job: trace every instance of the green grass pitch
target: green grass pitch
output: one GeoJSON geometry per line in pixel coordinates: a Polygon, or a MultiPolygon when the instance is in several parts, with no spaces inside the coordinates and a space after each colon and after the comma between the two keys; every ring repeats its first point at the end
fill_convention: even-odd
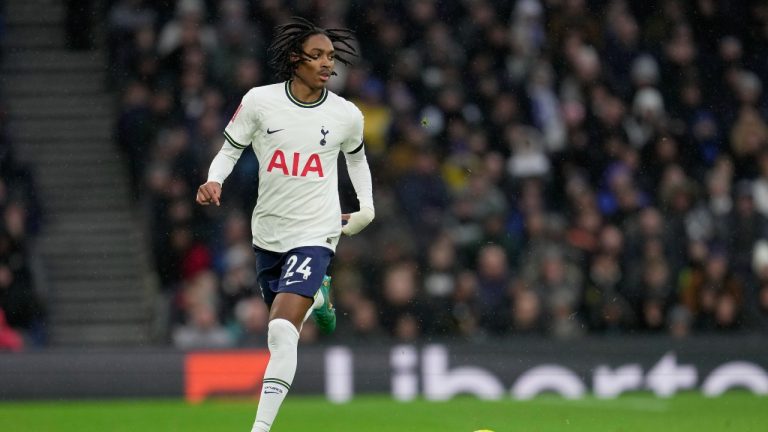
{"type": "MultiPolygon", "coordinates": [[[[276,432],[472,432],[483,428],[499,432],[747,432],[768,431],[768,398],[740,392],[730,392],[720,398],[707,398],[695,393],[683,393],[669,399],[658,399],[648,394],[638,393],[611,400],[584,399],[571,401],[552,396],[544,396],[528,401],[505,400],[489,403],[465,396],[446,402],[417,401],[402,404],[384,396],[361,396],[346,404],[334,405],[319,397],[289,396],[272,430],[276,432]]],[[[176,400],[132,400],[120,401],[0,402],[0,430],[12,432],[249,432],[255,411],[256,401],[218,400],[192,405],[176,400]]]]}

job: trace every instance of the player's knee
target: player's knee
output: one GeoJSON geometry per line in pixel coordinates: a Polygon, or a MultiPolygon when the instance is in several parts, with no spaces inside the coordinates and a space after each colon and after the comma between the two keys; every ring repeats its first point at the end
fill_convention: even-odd
{"type": "Polygon", "coordinates": [[[290,321],[283,319],[274,319],[269,323],[268,330],[268,344],[270,352],[274,354],[280,352],[288,350],[295,351],[299,337],[299,333],[295,326],[290,321]]]}

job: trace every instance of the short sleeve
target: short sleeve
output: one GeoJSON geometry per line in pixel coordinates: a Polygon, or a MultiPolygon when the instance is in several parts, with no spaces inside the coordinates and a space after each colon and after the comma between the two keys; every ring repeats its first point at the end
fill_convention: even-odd
{"type": "Polygon", "coordinates": [[[224,131],[224,136],[229,143],[236,148],[243,149],[250,145],[253,137],[260,126],[259,115],[256,102],[254,99],[254,90],[250,90],[244,97],[229,122],[224,131]]]}
{"type": "Polygon", "coordinates": [[[363,148],[363,139],[364,119],[362,113],[354,104],[350,103],[352,109],[350,110],[351,124],[348,135],[342,146],[342,151],[346,153],[355,153],[363,148]]]}

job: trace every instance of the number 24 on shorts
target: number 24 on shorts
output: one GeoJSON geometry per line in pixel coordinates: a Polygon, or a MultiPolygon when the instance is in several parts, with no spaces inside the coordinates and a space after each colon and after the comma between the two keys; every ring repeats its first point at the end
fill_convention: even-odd
{"type": "Polygon", "coordinates": [[[296,269],[294,273],[293,268],[297,264],[298,260],[297,255],[291,255],[287,261],[288,268],[286,270],[284,277],[286,280],[292,277],[296,272],[302,275],[304,280],[307,280],[311,274],[311,268],[309,265],[313,257],[306,257],[302,263],[296,269]]]}

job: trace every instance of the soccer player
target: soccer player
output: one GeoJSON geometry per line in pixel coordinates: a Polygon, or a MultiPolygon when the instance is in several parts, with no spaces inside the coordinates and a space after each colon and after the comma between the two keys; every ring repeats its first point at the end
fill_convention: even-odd
{"type": "Polygon", "coordinates": [[[352,31],[344,29],[322,29],[301,18],[294,18],[292,22],[276,27],[276,36],[268,51],[270,63],[284,82],[254,88],[246,93],[224,132],[225,142],[211,164],[207,182],[198,188],[196,200],[201,205],[220,204],[222,185],[245,148],[251,145],[259,161],[258,199],[252,217],[253,244],[256,255],[257,279],[265,301],[269,306],[268,345],[271,356],[265,372],[260,399],[252,432],[269,431],[294,378],[297,362],[297,346],[303,322],[313,314],[320,331],[328,333],[335,329],[336,320],[329,296],[330,280],[326,272],[341,234],[355,235],[374,219],[371,176],[363,147],[363,115],[355,105],[326,89],[325,85],[334,73],[334,62],[349,63],[344,55],[356,55],[351,43],[352,31]],[[339,151],[344,153],[350,178],[357,194],[360,211],[341,215],[338,191],[337,164],[339,151]]]}

